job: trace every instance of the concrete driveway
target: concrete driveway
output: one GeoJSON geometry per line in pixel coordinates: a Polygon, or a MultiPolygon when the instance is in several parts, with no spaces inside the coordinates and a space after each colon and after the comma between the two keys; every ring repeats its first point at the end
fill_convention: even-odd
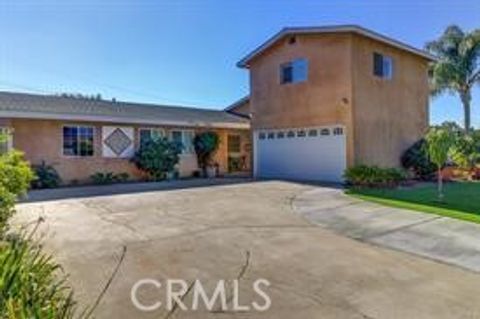
{"type": "MultiPolygon", "coordinates": [[[[45,220],[40,229],[47,248],[53,252],[71,275],[71,281],[82,304],[91,304],[101,292],[126,246],[125,257],[96,313],[96,318],[286,318],[480,318],[480,305],[477,301],[480,293],[480,276],[468,271],[411,255],[359,242],[310,223],[293,211],[292,203],[297,196],[313,190],[314,186],[271,181],[169,190],[153,190],[148,192],[20,204],[15,224],[23,224],[42,216],[45,220]],[[133,306],[130,297],[131,288],[139,279],[152,278],[163,283],[168,279],[178,278],[192,281],[197,278],[211,288],[220,279],[230,280],[240,278],[240,303],[247,304],[259,298],[250,287],[256,279],[265,278],[272,284],[267,291],[272,301],[270,310],[263,312],[250,311],[238,312],[183,311],[179,310],[169,316],[164,307],[152,312],[141,312],[133,306]]],[[[146,305],[165,298],[165,291],[151,286],[141,292],[140,298],[146,305]]],[[[187,294],[184,302],[191,305],[191,296],[187,294]]]]}

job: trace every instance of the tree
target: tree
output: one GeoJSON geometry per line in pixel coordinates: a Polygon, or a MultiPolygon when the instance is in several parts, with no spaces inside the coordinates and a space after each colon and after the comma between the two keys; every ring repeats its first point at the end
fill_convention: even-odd
{"type": "Polygon", "coordinates": [[[458,94],[462,103],[464,111],[464,129],[469,134],[471,127],[471,111],[472,89],[475,85],[480,83],[480,28],[469,33],[463,32],[461,28],[455,25],[448,26],[442,36],[437,40],[427,43],[426,48],[427,50],[438,57],[439,61],[431,66],[430,73],[431,95],[435,96],[446,92],[452,94],[458,94]]]}
{"type": "Polygon", "coordinates": [[[442,169],[448,160],[450,151],[455,142],[455,135],[451,131],[447,129],[437,128],[433,128],[429,130],[426,136],[426,142],[427,140],[426,149],[431,161],[437,166],[438,178],[437,176],[438,184],[438,195],[439,201],[443,201],[444,194],[443,193],[443,186],[442,169]]]}
{"type": "Polygon", "coordinates": [[[206,172],[208,166],[212,164],[213,159],[213,155],[214,155],[218,148],[220,143],[220,139],[217,133],[212,131],[206,131],[208,132],[203,132],[196,135],[193,142],[199,165],[202,169],[205,176],[206,172]]]}
{"type": "Polygon", "coordinates": [[[462,168],[468,170],[470,174],[469,178],[476,175],[476,166],[480,159],[480,136],[476,131],[469,135],[464,134],[464,135],[458,137],[455,144],[452,148],[450,156],[457,165],[462,168]]]}
{"type": "Polygon", "coordinates": [[[165,138],[160,138],[158,139],[151,140],[141,145],[140,149],[136,153],[132,160],[138,168],[148,173],[153,180],[158,181],[166,178],[166,174],[174,170],[175,166],[179,161],[179,155],[181,152],[181,147],[176,143],[169,141],[165,138]]]}

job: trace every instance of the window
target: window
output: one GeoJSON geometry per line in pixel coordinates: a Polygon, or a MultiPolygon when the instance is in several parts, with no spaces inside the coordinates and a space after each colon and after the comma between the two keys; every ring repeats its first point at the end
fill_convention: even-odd
{"type": "Polygon", "coordinates": [[[275,137],[275,133],[271,132],[269,132],[267,136],[268,139],[274,139],[275,137]]]}
{"type": "Polygon", "coordinates": [[[170,139],[171,141],[176,143],[181,146],[183,155],[184,154],[190,154],[194,152],[193,139],[194,134],[193,131],[185,130],[172,130],[170,133],[170,139]]]}
{"type": "Polygon", "coordinates": [[[297,131],[297,137],[305,137],[306,135],[306,131],[302,130],[298,130],[300,131],[297,131]]]}
{"type": "Polygon", "coordinates": [[[373,56],[373,61],[374,65],[373,70],[374,75],[385,79],[392,79],[393,75],[393,62],[392,58],[378,53],[374,53],[373,56]]]}
{"type": "Polygon", "coordinates": [[[343,128],[337,127],[338,128],[334,128],[333,133],[335,135],[343,135],[343,128]]]}
{"type": "Polygon", "coordinates": [[[297,59],[290,62],[282,64],[280,67],[280,80],[281,84],[293,83],[297,83],[302,82],[307,80],[308,76],[308,61],[305,59],[297,59]]]}
{"type": "Polygon", "coordinates": [[[228,153],[241,153],[241,140],[240,135],[228,135],[228,153]]]}
{"type": "Polygon", "coordinates": [[[0,154],[3,154],[8,152],[12,147],[12,137],[11,132],[8,128],[4,127],[0,127],[0,154]]]}
{"type": "Polygon", "coordinates": [[[157,140],[165,135],[163,130],[162,129],[152,128],[143,128],[139,130],[139,135],[140,145],[142,145],[152,140],[157,140]]]}
{"type": "Polygon", "coordinates": [[[295,136],[295,132],[293,131],[288,131],[287,136],[289,138],[294,138],[295,136]]]}
{"type": "Polygon", "coordinates": [[[279,139],[283,139],[285,137],[285,133],[280,131],[280,132],[277,133],[277,138],[279,139]]]}
{"type": "Polygon", "coordinates": [[[78,126],[63,126],[63,155],[67,156],[71,156],[88,157],[94,155],[94,127],[78,126]]]}
{"type": "Polygon", "coordinates": [[[311,129],[310,131],[309,129],[308,136],[311,137],[316,137],[318,135],[318,131],[315,129],[311,129]]]}
{"type": "Polygon", "coordinates": [[[259,133],[259,138],[260,140],[264,140],[266,137],[265,133],[259,133]]]}
{"type": "Polygon", "coordinates": [[[330,130],[326,128],[324,130],[323,128],[320,132],[320,135],[325,136],[331,135],[330,134],[330,130]]]}

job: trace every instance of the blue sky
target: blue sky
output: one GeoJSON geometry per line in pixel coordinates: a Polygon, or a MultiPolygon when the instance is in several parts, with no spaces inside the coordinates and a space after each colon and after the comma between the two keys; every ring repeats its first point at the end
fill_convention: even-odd
{"type": "MultiPolygon", "coordinates": [[[[284,26],[303,26],[333,24],[359,24],[419,47],[427,41],[438,37],[447,25],[455,23],[468,30],[480,27],[480,0],[437,1],[383,0],[352,1],[260,0],[255,1],[171,0],[76,1],[60,0],[0,0],[0,90],[26,91],[44,93],[66,92],[101,93],[104,97],[124,100],[221,108],[246,94],[248,90],[248,73],[234,66],[238,60],[284,26]]],[[[447,96],[431,101],[431,121],[462,120],[462,108],[457,98],[447,96]]],[[[480,95],[478,87],[474,93],[473,110],[473,124],[480,127],[480,95]]]]}

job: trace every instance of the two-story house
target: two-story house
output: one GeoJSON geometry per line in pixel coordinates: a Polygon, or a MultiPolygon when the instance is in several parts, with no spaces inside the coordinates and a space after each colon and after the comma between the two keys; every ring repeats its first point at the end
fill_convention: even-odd
{"type": "Polygon", "coordinates": [[[249,103],[252,122],[254,153],[254,175],[258,177],[330,181],[340,182],[345,168],[359,164],[393,167],[398,166],[402,152],[423,136],[428,124],[428,64],[435,59],[426,52],[361,27],[348,25],[342,26],[283,29],[240,61],[237,66],[249,69],[251,89],[249,103]]]}

